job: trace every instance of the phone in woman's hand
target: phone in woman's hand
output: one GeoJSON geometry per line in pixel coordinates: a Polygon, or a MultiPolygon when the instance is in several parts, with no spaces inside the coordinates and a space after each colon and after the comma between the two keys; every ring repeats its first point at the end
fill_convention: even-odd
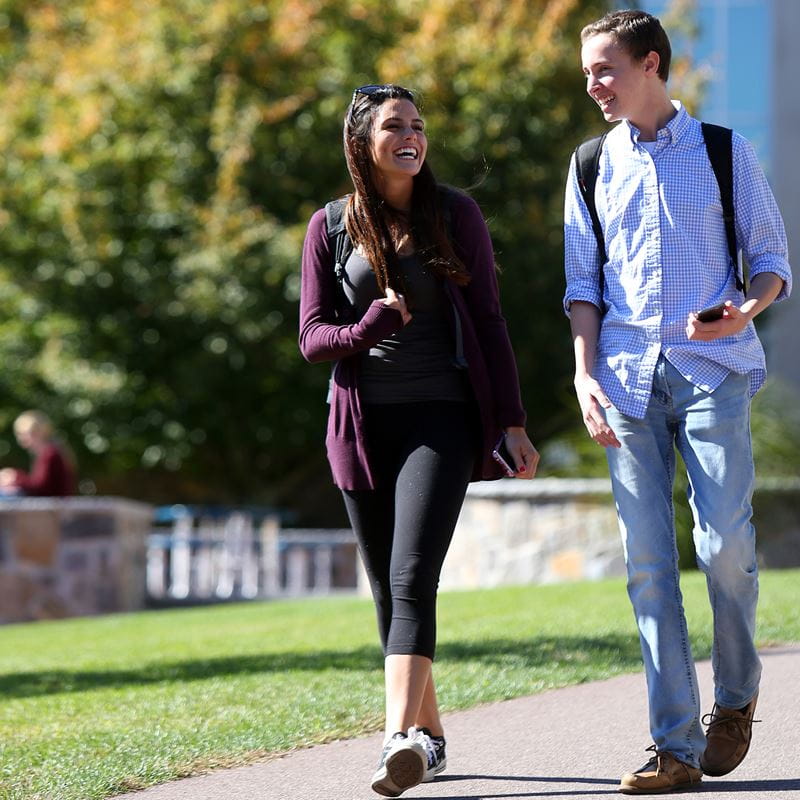
{"type": "Polygon", "coordinates": [[[513,467],[514,460],[509,451],[506,442],[505,432],[498,441],[492,452],[492,456],[503,469],[508,477],[516,477],[518,471],[513,467]]]}

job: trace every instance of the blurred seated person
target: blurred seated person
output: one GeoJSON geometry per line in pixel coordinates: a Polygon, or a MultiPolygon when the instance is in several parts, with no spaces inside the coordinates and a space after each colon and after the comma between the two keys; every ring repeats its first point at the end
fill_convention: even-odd
{"type": "Polygon", "coordinates": [[[51,421],[42,411],[30,410],[19,415],[13,425],[15,436],[20,446],[32,453],[33,461],[31,472],[27,472],[13,468],[0,468],[0,494],[8,496],[68,496],[76,493],[76,479],[73,458],[67,447],[55,437],[51,421]]]}

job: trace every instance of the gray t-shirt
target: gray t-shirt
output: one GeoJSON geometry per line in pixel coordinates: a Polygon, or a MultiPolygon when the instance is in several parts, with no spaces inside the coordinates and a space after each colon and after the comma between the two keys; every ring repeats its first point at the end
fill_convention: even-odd
{"type": "MultiPolygon", "coordinates": [[[[458,368],[455,361],[455,349],[449,316],[449,302],[440,279],[423,267],[416,254],[399,258],[399,268],[405,289],[405,299],[412,317],[411,321],[395,334],[361,354],[359,387],[362,399],[367,404],[421,402],[433,400],[466,401],[468,396],[465,371],[458,368]]],[[[368,262],[355,250],[346,262],[343,287],[346,296],[361,316],[374,300],[382,297],[374,274],[368,262]]]]}

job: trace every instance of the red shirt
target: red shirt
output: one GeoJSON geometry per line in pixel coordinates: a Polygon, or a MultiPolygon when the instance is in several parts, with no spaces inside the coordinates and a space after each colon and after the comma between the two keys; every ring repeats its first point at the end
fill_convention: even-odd
{"type": "Polygon", "coordinates": [[[18,469],[15,481],[15,485],[21,489],[24,495],[31,496],[64,496],[76,494],[76,480],[74,468],[71,462],[54,443],[49,443],[36,455],[30,474],[18,469]]]}

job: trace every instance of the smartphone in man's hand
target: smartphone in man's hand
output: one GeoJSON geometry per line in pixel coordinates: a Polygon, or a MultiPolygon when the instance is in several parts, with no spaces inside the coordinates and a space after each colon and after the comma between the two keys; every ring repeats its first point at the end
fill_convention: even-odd
{"type": "Polygon", "coordinates": [[[711,322],[722,318],[726,306],[725,302],[706,308],[696,313],[697,319],[702,322],[711,322]]]}

